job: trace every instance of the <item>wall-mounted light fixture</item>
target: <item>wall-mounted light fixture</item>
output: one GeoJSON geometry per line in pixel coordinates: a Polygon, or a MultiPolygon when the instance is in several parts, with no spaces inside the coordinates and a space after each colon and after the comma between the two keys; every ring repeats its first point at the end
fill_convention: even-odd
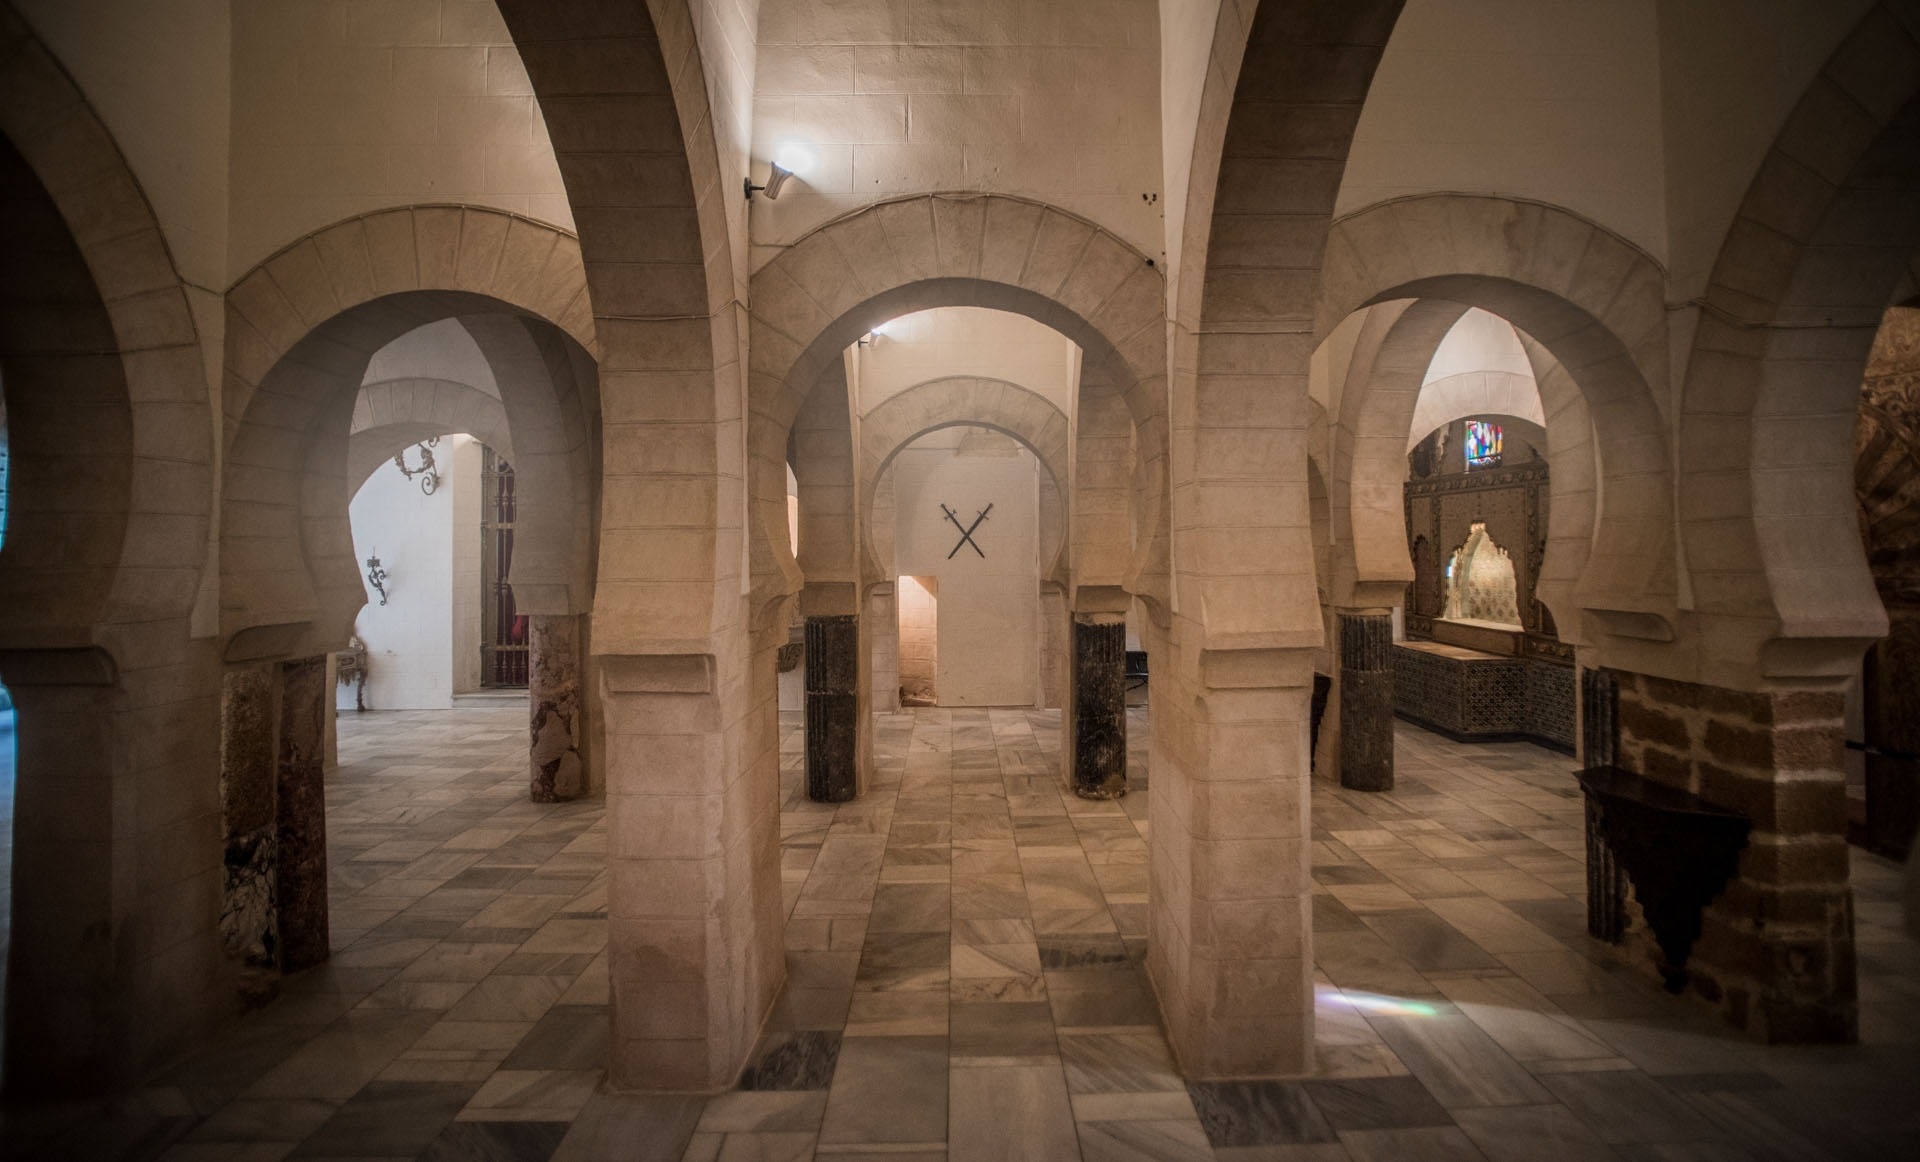
{"type": "Polygon", "coordinates": [[[367,569],[366,577],[369,583],[380,596],[380,605],[384,606],[388,605],[388,596],[384,586],[389,575],[384,569],[378,556],[376,548],[366,561],[367,569]]]}
{"type": "Polygon", "coordinates": [[[744,180],[745,198],[751,202],[755,192],[763,192],[767,200],[775,200],[786,183],[793,175],[793,171],[776,162],[770,164],[769,178],[765,185],[758,185],[752,182],[750,176],[744,180]]]}
{"type": "Polygon", "coordinates": [[[439,482],[436,464],[431,448],[437,444],[439,437],[435,436],[417,445],[421,454],[422,464],[417,468],[410,468],[406,462],[406,450],[404,449],[394,455],[394,462],[400,471],[410,480],[417,475],[422,476],[421,487],[423,494],[431,496],[436,490],[439,482]]]}

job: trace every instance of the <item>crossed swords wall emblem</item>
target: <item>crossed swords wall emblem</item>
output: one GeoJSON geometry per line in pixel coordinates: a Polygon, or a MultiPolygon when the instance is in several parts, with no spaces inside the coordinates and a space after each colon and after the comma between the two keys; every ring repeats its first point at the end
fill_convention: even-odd
{"type": "Polygon", "coordinates": [[[961,533],[961,539],[950,552],[947,559],[951,560],[962,546],[970,546],[984,560],[985,554],[973,539],[972,534],[987,517],[993,506],[991,501],[984,509],[980,510],[976,518],[970,526],[963,526],[959,520],[955,511],[942,503],[941,507],[946,517],[961,533]]]}

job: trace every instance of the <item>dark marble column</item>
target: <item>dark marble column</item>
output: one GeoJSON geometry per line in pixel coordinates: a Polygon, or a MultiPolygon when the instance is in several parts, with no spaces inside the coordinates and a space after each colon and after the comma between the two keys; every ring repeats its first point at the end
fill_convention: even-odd
{"type": "Polygon", "coordinates": [[[1340,783],[1345,788],[1368,791],[1391,791],[1394,785],[1394,688],[1392,626],[1390,613],[1339,613],[1340,783]]]}
{"type": "Polygon", "coordinates": [[[327,859],[324,793],[324,716],[333,713],[324,657],[316,656],[283,663],[280,668],[281,694],[277,772],[277,860],[275,898],[281,944],[281,969],[286,972],[296,972],[324,961],[329,954],[327,859]]]}
{"type": "Polygon", "coordinates": [[[565,801],[579,796],[585,789],[585,723],[582,710],[580,619],[578,615],[535,615],[529,617],[530,797],[533,802],[565,801]]]}
{"type": "Polygon", "coordinates": [[[1584,767],[1616,766],[1619,735],[1617,724],[1618,702],[1618,687],[1612,672],[1602,668],[1582,667],[1580,671],[1580,759],[1584,767]]]}
{"type": "Polygon", "coordinates": [[[1104,617],[1097,621],[1076,615],[1072,624],[1069,685],[1072,785],[1077,796],[1090,799],[1114,799],[1126,794],[1125,625],[1123,619],[1104,617]]]}
{"type": "Polygon", "coordinates": [[[857,795],[859,634],[857,617],[853,615],[808,616],[805,620],[805,757],[808,796],[813,802],[849,802],[857,795]]]}
{"type": "Polygon", "coordinates": [[[220,774],[224,860],[221,929],[226,952],[236,966],[242,1003],[258,1003],[273,995],[278,973],[278,937],[274,890],[277,837],[274,673],[270,665],[227,671],[222,679],[220,774]]]}

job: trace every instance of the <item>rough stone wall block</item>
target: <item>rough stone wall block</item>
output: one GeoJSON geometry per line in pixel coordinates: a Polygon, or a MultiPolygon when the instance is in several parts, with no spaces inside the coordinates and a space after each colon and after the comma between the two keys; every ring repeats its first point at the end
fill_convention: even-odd
{"type": "Polygon", "coordinates": [[[1338,617],[1340,642],[1340,780],[1343,787],[1366,791],[1391,791],[1394,784],[1394,667],[1391,614],[1341,613],[1338,617]]]}
{"type": "Polygon", "coordinates": [[[1072,748],[1070,768],[1073,790],[1081,798],[1101,800],[1118,798],[1126,794],[1125,619],[1096,615],[1074,617],[1072,625],[1070,691],[1071,720],[1067,729],[1072,748]]]}
{"type": "Polygon", "coordinates": [[[534,615],[529,618],[530,644],[530,798],[534,803],[573,800],[585,791],[587,738],[582,704],[580,615],[534,615]]]}
{"type": "Polygon", "coordinates": [[[1846,838],[1843,696],[1837,691],[1794,689],[1738,691],[1614,671],[1618,692],[1619,765],[1748,817],[1753,830],[1734,879],[1704,913],[1701,935],[1688,960],[1689,988],[1741,1027],[1771,1042],[1846,1042],[1858,1037],[1853,905],[1846,838]]]}
{"type": "Polygon", "coordinates": [[[275,901],[280,937],[280,966],[283,972],[298,972],[319,963],[329,956],[328,884],[324,790],[324,717],[333,713],[324,657],[316,656],[280,664],[281,699],[275,785],[277,805],[275,901]]]}
{"type": "Polygon", "coordinates": [[[808,616],[805,620],[805,762],[808,797],[815,802],[846,802],[856,798],[859,726],[858,665],[860,646],[857,615],[808,616]]]}

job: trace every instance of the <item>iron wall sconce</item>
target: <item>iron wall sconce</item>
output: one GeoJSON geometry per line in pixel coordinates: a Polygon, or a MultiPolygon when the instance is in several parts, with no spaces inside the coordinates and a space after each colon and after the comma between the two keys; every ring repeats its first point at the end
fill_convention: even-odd
{"type": "Polygon", "coordinates": [[[422,462],[419,468],[410,468],[406,462],[406,450],[404,449],[394,455],[394,463],[407,479],[412,480],[416,475],[422,476],[421,487],[423,494],[430,496],[436,491],[439,481],[435,459],[431,448],[439,443],[437,435],[419,444],[422,462]]]}
{"type": "MultiPolygon", "coordinates": [[[[368,582],[380,596],[379,604],[385,607],[388,603],[388,596],[384,586],[389,577],[387,571],[383,569],[377,551],[366,560],[367,570],[366,577],[368,582]]],[[[430,493],[431,489],[425,490],[430,493]]]]}

